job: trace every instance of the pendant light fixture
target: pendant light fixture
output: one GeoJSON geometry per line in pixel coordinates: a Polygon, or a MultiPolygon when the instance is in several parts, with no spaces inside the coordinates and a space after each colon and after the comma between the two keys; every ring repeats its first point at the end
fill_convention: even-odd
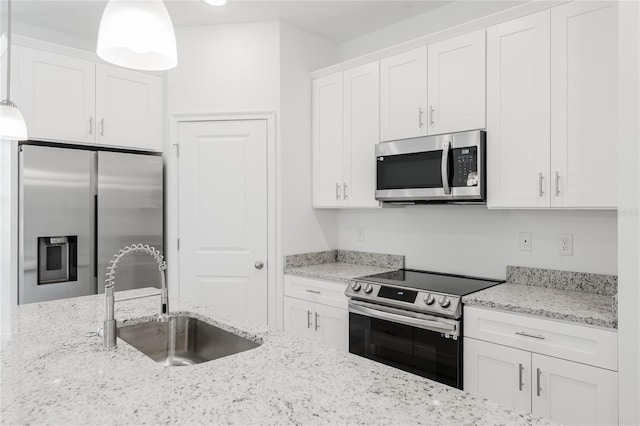
{"type": "Polygon", "coordinates": [[[16,140],[20,141],[27,140],[27,130],[25,121],[19,109],[10,99],[11,56],[11,0],[8,0],[8,4],[7,45],[7,53],[6,92],[6,99],[0,100],[0,139],[16,140]]]}
{"type": "Polygon", "coordinates": [[[208,4],[214,6],[223,6],[227,4],[228,2],[228,0],[203,0],[208,4]]]}
{"type": "Polygon", "coordinates": [[[167,70],[173,68],[177,65],[177,54],[175,34],[170,16],[162,0],[109,0],[104,10],[100,24],[97,45],[97,52],[98,56],[108,62],[124,67],[133,69],[153,71],[167,70]]]}

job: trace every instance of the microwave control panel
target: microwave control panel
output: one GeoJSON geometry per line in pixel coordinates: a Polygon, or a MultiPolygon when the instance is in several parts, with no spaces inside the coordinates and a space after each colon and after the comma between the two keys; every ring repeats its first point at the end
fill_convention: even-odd
{"type": "Polygon", "coordinates": [[[451,149],[451,160],[453,164],[449,164],[452,171],[452,187],[459,187],[478,186],[478,162],[477,147],[475,146],[467,147],[457,148],[451,149]]]}

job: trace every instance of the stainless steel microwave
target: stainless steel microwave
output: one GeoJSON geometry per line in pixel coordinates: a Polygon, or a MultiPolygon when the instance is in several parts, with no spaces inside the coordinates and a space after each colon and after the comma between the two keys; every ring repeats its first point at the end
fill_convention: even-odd
{"type": "Polygon", "coordinates": [[[376,145],[377,180],[376,199],[384,202],[401,203],[457,202],[468,203],[486,203],[486,132],[481,130],[414,138],[381,143],[376,145]]]}

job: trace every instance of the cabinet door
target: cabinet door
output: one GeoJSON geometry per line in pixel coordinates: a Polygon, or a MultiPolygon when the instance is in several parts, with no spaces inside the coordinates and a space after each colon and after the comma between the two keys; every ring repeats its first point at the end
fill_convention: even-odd
{"type": "Polygon", "coordinates": [[[25,119],[30,139],[88,143],[95,143],[95,64],[91,62],[21,46],[16,46],[17,73],[16,78],[15,102],[21,110],[25,119]]]}
{"type": "Polygon", "coordinates": [[[551,144],[551,168],[553,184],[551,199],[552,206],[565,207],[611,208],[617,207],[617,135],[617,13],[615,4],[599,2],[582,2],[578,1],[556,7],[551,10],[551,78],[553,82],[551,96],[552,113],[551,144]]]}
{"type": "Polygon", "coordinates": [[[96,76],[96,97],[97,141],[100,143],[130,148],[162,151],[162,108],[161,81],[160,77],[116,67],[105,65],[97,65],[96,76]]]}
{"type": "Polygon", "coordinates": [[[489,208],[548,207],[550,183],[549,169],[550,145],[550,11],[544,11],[491,27],[487,31],[487,203],[489,208]]]}
{"type": "Polygon", "coordinates": [[[344,204],[351,207],[379,207],[379,202],[375,200],[376,178],[375,146],[379,141],[379,62],[369,64],[351,69],[344,72],[344,125],[343,134],[344,182],[343,192],[344,204]]]}
{"type": "Polygon", "coordinates": [[[342,180],[343,160],[342,146],[343,126],[343,75],[341,72],[313,81],[313,108],[312,117],[313,129],[312,133],[313,155],[313,207],[336,207],[342,205],[343,178],[342,180]]]}
{"type": "Polygon", "coordinates": [[[464,390],[475,395],[527,412],[531,411],[531,356],[530,352],[469,338],[464,338],[463,355],[463,364],[464,390]]]}
{"type": "Polygon", "coordinates": [[[284,297],[284,331],[290,334],[305,338],[309,340],[315,340],[315,328],[314,324],[315,314],[315,304],[313,303],[289,297],[284,297]]]}
{"type": "Polygon", "coordinates": [[[541,416],[562,424],[573,425],[612,425],[618,423],[617,402],[618,398],[617,385],[617,372],[541,355],[532,354],[532,390],[533,394],[532,409],[533,414],[541,416]]]}
{"type": "Polygon", "coordinates": [[[427,134],[426,118],[427,100],[427,46],[382,59],[380,63],[380,140],[385,141],[421,136],[427,134]]]}
{"type": "Polygon", "coordinates": [[[316,341],[343,351],[348,352],[349,348],[349,319],[348,310],[328,306],[319,304],[316,304],[315,311],[314,326],[316,330],[316,341]]]}
{"type": "Polygon", "coordinates": [[[428,94],[429,98],[428,121],[428,134],[439,134],[460,131],[485,128],[486,57],[485,40],[485,30],[480,30],[475,32],[434,44],[428,46],[428,94]]]}

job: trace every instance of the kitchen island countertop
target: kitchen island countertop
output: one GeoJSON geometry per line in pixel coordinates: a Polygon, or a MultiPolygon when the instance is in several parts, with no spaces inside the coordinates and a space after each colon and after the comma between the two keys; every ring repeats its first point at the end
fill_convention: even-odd
{"type": "MultiPolygon", "coordinates": [[[[100,327],[103,314],[103,295],[17,306],[2,315],[1,368],[1,421],[5,424],[209,424],[231,423],[252,424],[326,424],[330,423],[389,424],[549,424],[546,420],[475,397],[453,388],[369,360],[284,334],[278,331],[227,315],[207,307],[173,299],[170,306],[172,312],[190,312],[212,324],[262,343],[258,348],[216,360],[188,367],[166,367],[156,363],[119,339],[117,350],[103,352],[100,338],[86,335],[100,327]]],[[[116,320],[131,324],[141,317],[153,318],[159,308],[159,297],[116,302],[116,320]]],[[[142,289],[119,293],[118,298],[149,294],[156,289],[142,289]]]]}

